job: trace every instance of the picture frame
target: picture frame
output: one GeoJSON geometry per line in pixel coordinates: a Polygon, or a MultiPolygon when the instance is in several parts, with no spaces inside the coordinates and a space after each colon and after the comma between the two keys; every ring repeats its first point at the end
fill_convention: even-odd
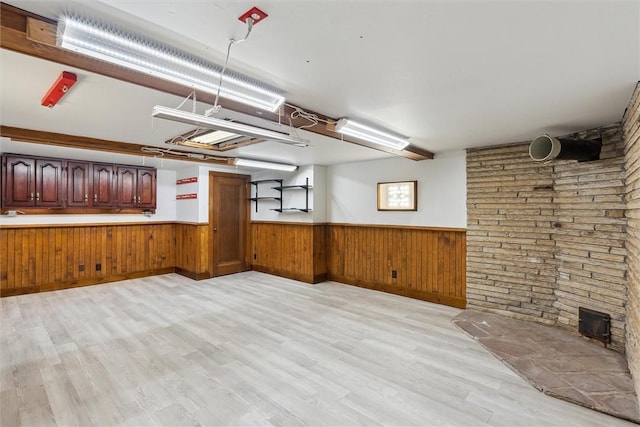
{"type": "Polygon", "coordinates": [[[382,182],[377,184],[377,211],[417,211],[417,181],[410,181],[382,182]]]}

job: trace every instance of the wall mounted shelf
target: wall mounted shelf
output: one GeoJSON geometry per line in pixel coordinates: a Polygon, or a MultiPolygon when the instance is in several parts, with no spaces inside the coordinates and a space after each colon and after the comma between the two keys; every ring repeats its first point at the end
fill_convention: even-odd
{"type": "Polygon", "coordinates": [[[309,185],[309,179],[307,176],[306,180],[306,184],[287,185],[283,185],[283,179],[262,180],[254,181],[250,183],[256,187],[255,196],[250,199],[256,203],[255,209],[258,213],[258,200],[275,200],[280,202],[280,206],[277,208],[272,208],[271,210],[281,213],[286,212],[303,212],[307,213],[313,211],[309,207],[309,190],[313,189],[313,185],[309,185]],[[287,208],[283,207],[282,195],[283,191],[287,191],[290,190],[305,190],[305,207],[295,208],[297,207],[287,208]],[[279,192],[280,196],[259,196],[259,185],[263,183],[275,183],[279,185],[270,188],[279,192]]]}
{"type": "Polygon", "coordinates": [[[255,188],[255,197],[250,198],[251,201],[255,202],[255,211],[258,212],[258,203],[260,200],[267,201],[278,201],[280,206],[279,210],[283,210],[282,199],[282,190],[277,189],[282,187],[283,181],[282,179],[270,179],[268,180],[262,180],[252,181],[251,183],[255,188]],[[276,187],[271,188],[279,191],[280,196],[259,196],[259,185],[265,183],[273,183],[280,184],[276,187]]]}

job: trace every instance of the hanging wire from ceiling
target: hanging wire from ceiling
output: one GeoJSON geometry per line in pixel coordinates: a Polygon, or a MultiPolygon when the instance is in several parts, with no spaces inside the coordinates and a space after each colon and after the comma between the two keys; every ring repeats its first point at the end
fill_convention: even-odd
{"type": "Polygon", "coordinates": [[[141,151],[146,153],[150,153],[160,155],[162,158],[165,154],[179,156],[195,159],[201,160],[205,160],[228,161],[229,157],[212,156],[200,153],[177,151],[171,149],[167,149],[155,147],[141,147],[141,151]]]}
{"type": "MultiPolygon", "coordinates": [[[[187,141],[191,138],[196,136],[201,133],[205,129],[201,127],[197,127],[191,131],[187,134],[178,135],[165,142],[171,145],[178,145],[179,143],[187,141]]],[[[182,100],[180,104],[175,109],[181,109],[186,102],[190,99],[192,100],[192,113],[197,113],[197,98],[196,91],[194,90],[182,100]]]]}
{"type": "Polygon", "coordinates": [[[210,115],[218,113],[221,107],[218,103],[219,101],[223,78],[227,67],[231,52],[231,48],[234,44],[238,44],[247,40],[251,33],[253,26],[254,21],[252,17],[248,17],[246,21],[247,25],[247,32],[244,38],[237,40],[231,38],[228,44],[226,56],[222,70],[219,77],[218,87],[213,107],[205,112],[205,116],[210,116],[210,115]]]}
{"type": "MultiPolygon", "coordinates": [[[[294,134],[299,137],[297,130],[302,129],[310,128],[322,123],[329,124],[333,121],[321,118],[316,114],[307,111],[297,106],[291,104],[285,103],[286,106],[293,109],[291,113],[288,118],[289,122],[290,129],[290,133],[294,134]],[[297,119],[300,118],[306,120],[310,122],[309,124],[303,125],[296,127],[293,124],[293,120],[297,119]]],[[[308,146],[309,144],[303,145],[308,146]]]]}
{"type": "MultiPolygon", "coordinates": [[[[289,123],[290,134],[298,135],[296,130],[314,127],[320,123],[331,123],[331,120],[322,119],[316,114],[307,111],[297,106],[291,104],[283,104],[293,109],[287,118],[289,123]],[[293,121],[299,118],[309,121],[309,124],[303,125],[296,128],[293,124],[293,121]]],[[[247,31],[244,37],[238,40],[231,38],[228,43],[225,61],[221,71],[219,75],[218,86],[213,106],[204,112],[204,116],[207,117],[218,113],[222,107],[219,103],[219,100],[223,81],[230,57],[232,46],[243,42],[247,40],[251,34],[254,22],[253,18],[247,16],[246,21],[247,27],[247,31]]],[[[188,140],[202,131],[204,128],[198,127],[188,134],[179,135],[166,142],[169,144],[175,145],[188,140]]],[[[176,109],[180,109],[190,98],[193,100],[192,107],[192,112],[196,114],[196,94],[193,90],[180,104],[176,109]]],[[[302,147],[307,147],[309,143],[296,143],[291,145],[302,147]]],[[[280,124],[280,115],[277,120],[280,124]]],[[[198,158],[197,156],[189,156],[198,158]]]]}
{"type": "Polygon", "coordinates": [[[196,104],[197,102],[196,93],[194,89],[187,97],[186,96],[183,100],[176,108],[176,109],[180,109],[187,101],[187,100],[191,99],[193,100],[192,105],[192,113],[196,113],[196,104]]]}

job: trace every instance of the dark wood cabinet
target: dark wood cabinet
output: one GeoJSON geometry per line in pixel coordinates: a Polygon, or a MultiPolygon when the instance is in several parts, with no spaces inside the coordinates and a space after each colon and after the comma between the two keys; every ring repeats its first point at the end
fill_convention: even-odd
{"type": "Polygon", "coordinates": [[[155,209],[156,205],[157,174],[156,169],[154,168],[138,168],[137,175],[137,206],[141,208],[151,209],[155,209]]]}
{"type": "Polygon", "coordinates": [[[13,208],[31,207],[35,206],[35,194],[36,190],[35,179],[35,159],[29,158],[7,155],[2,158],[3,173],[2,194],[2,207],[13,208]]]}
{"type": "Polygon", "coordinates": [[[118,166],[116,174],[116,193],[118,196],[117,206],[124,208],[132,208],[155,209],[156,203],[156,170],[152,168],[122,166],[118,166]]]}
{"type": "Polygon", "coordinates": [[[90,213],[98,209],[116,210],[120,212],[132,209],[155,210],[156,202],[157,172],[154,168],[97,163],[75,160],[68,160],[5,154],[2,158],[2,209],[31,209],[31,213],[38,213],[36,209],[46,209],[48,213],[82,209],[79,213],[85,212],[90,213]]]}
{"type": "Polygon", "coordinates": [[[65,206],[65,199],[63,191],[63,161],[55,159],[36,159],[35,179],[36,183],[35,207],[57,208],[61,208],[65,206]]]}
{"type": "Polygon", "coordinates": [[[67,178],[66,182],[67,186],[66,193],[66,207],[92,207],[92,198],[90,197],[91,189],[91,165],[89,162],[73,161],[67,161],[67,178]]]}
{"type": "Polygon", "coordinates": [[[117,197],[116,206],[123,208],[133,208],[137,206],[137,168],[129,166],[117,166],[116,171],[116,191],[117,197]]]}
{"type": "Polygon", "coordinates": [[[110,208],[116,205],[114,178],[115,173],[114,164],[93,163],[93,168],[92,199],[93,207],[100,208],[110,208]]]}
{"type": "Polygon", "coordinates": [[[44,207],[49,208],[59,208],[64,206],[63,175],[63,165],[61,160],[51,159],[32,158],[12,155],[8,155],[3,158],[3,194],[2,199],[3,207],[12,208],[44,207]]]}

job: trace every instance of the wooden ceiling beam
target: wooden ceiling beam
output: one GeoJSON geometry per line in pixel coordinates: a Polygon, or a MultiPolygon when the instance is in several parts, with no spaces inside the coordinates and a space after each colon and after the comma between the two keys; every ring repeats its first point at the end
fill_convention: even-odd
{"type": "MultiPolygon", "coordinates": [[[[55,43],[55,22],[29,12],[4,3],[0,3],[0,47],[39,58],[81,69],[141,86],[186,98],[193,89],[151,76],[60,48],[55,43]]],[[[321,122],[304,130],[314,133],[414,160],[432,159],[434,155],[427,150],[411,145],[402,150],[395,150],[345,136],[329,129],[324,123],[338,120],[312,111],[302,109],[318,116],[321,122]]],[[[223,108],[278,123],[282,122],[282,113],[288,119],[297,108],[286,105],[277,114],[260,110],[226,99],[222,99],[218,102],[223,108]]],[[[206,103],[214,104],[214,96],[203,91],[196,91],[196,98],[206,103]]],[[[291,120],[293,127],[309,125],[308,120],[298,117],[291,120]]]]}
{"type": "MultiPolygon", "coordinates": [[[[146,146],[138,144],[100,139],[66,134],[20,128],[0,125],[0,136],[10,138],[17,142],[22,142],[42,144],[62,147],[106,152],[148,157],[204,163],[228,166],[232,164],[233,157],[224,157],[216,155],[209,155],[217,158],[206,159],[192,158],[185,155],[181,155],[164,152],[161,154],[141,151],[143,147],[164,150],[163,148],[146,146]]],[[[180,152],[180,150],[171,149],[175,152],[180,152]]]]}

